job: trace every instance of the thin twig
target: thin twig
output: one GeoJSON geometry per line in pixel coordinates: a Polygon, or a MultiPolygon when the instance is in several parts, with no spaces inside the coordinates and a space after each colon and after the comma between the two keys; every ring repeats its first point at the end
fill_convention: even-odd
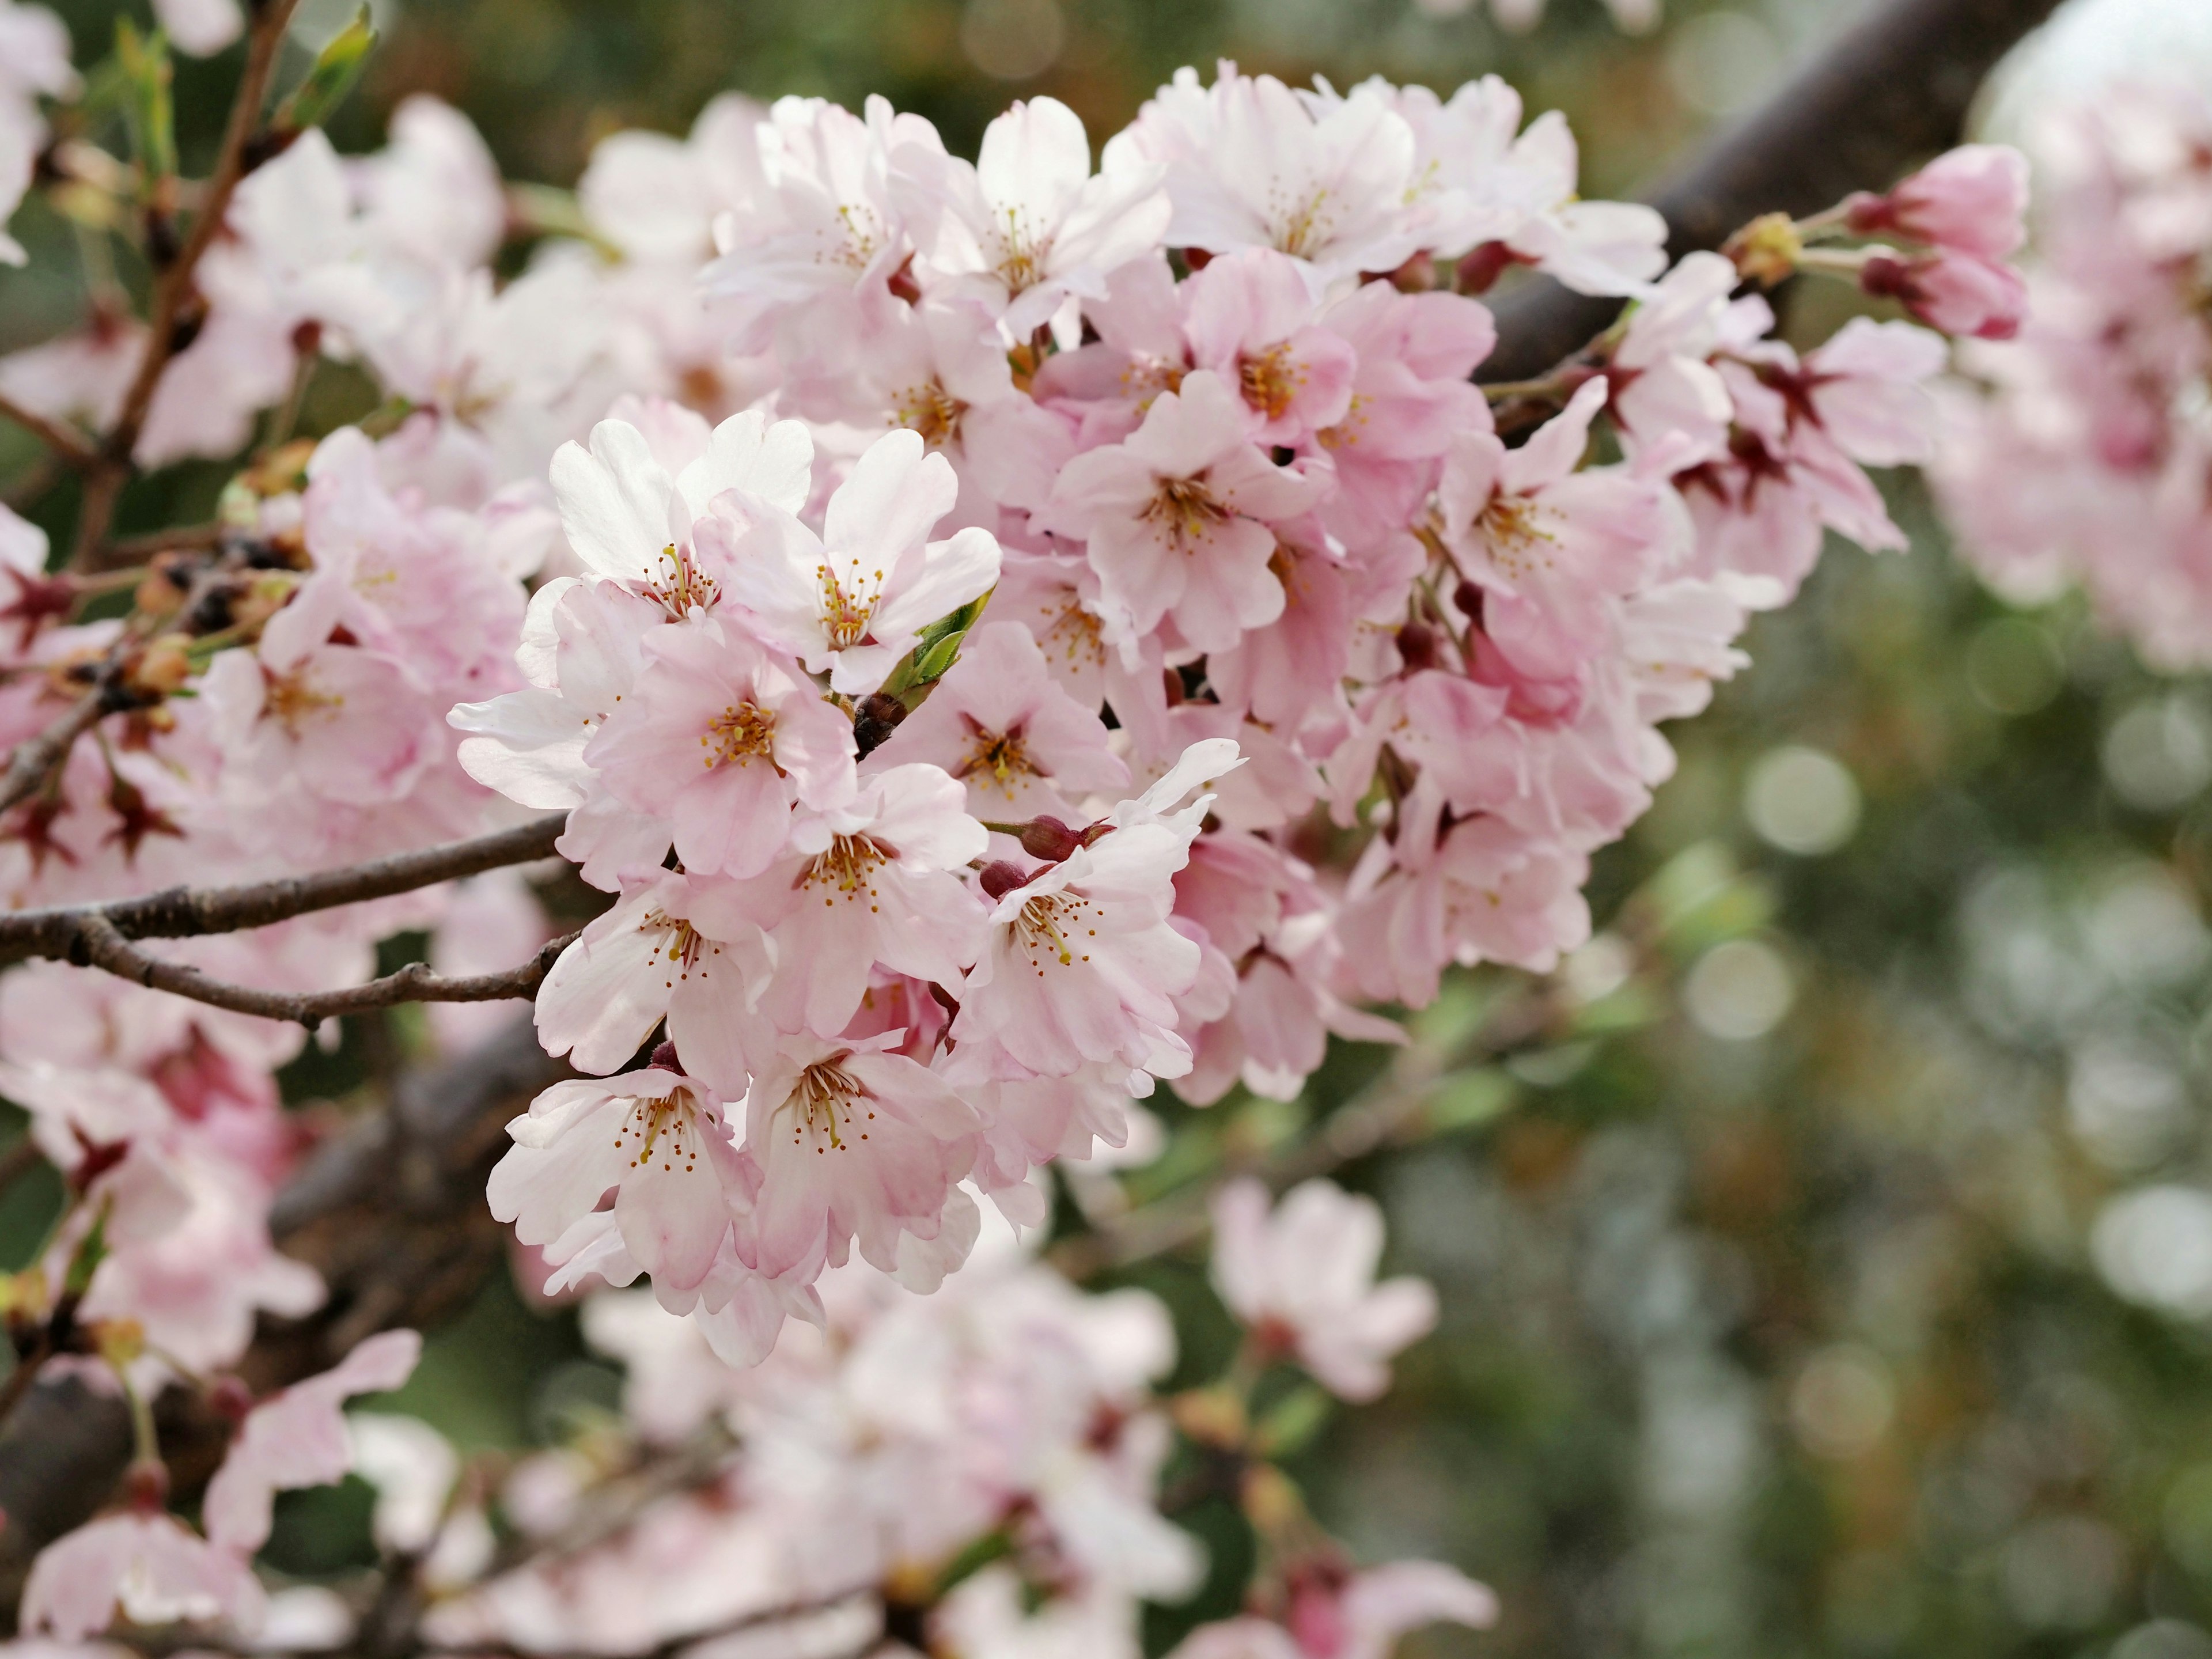
{"type": "Polygon", "coordinates": [[[210,549],[220,544],[223,526],[211,522],[157,531],[141,535],[115,538],[101,550],[103,566],[140,564],[162,551],[210,549]]]}
{"type": "Polygon", "coordinates": [[[250,168],[249,147],[257,132],[289,21],[298,0],[266,0],[253,14],[244,70],[233,103],[213,172],[199,196],[191,228],[174,258],[161,270],[151,300],[144,349],[114,424],[100,442],[94,457],[84,467],[84,486],[70,561],[73,569],[87,567],[107,538],[122,488],[133,475],[135,447],[164,373],[175,354],[188,302],[195,290],[197,266],[222,225],[231,198],[250,168]]]}
{"type": "Polygon", "coordinates": [[[173,349],[185,301],[193,289],[197,265],[221,228],[234,191],[246,174],[248,143],[260,126],[262,112],[296,0],[270,0],[254,13],[246,63],[212,172],[190,230],[174,260],[161,272],[150,309],[146,349],[106,447],[111,459],[125,465],[173,349]]]}
{"type": "Polygon", "coordinates": [[[238,1012],[316,1027],[325,1018],[410,1002],[475,1002],[526,998],[533,994],[562,952],[580,935],[574,933],[550,942],[524,963],[492,974],[464,977],[440,975],[425,963],[413,963],[392,974],[356,986],[321,993],[285,994],[216,980],[190,965],[152,957],[127,941],[106,916],[95,913],[86,917],[79,930],[82,963],[145,987],[238,1012]]]}
{"type": "Polygon", "coordinates": [[[0,775],[0,813],[9,811],[36,792],[65,758],[76,740],[109,710],[106,690],[98,687],[84,695],[67,712],[40,732],[15,745],[4,773],[0,775]]]}
{"type": "Polygon", "coordinates": [[[358,903],[552,855],[567,816],[554,812],[494,833],[312,874],[219,888],[173,887],[142,896],[87,905],[34,909],[0,915],[0,963],[32,957],[69,959],[79,954],[95,924],[122,939],[192,937],[262,927],[312,912],[358,903]]]}
{"type": "MultiPolygon", "coordinates": [[[[1553,1033],[1564,1012],[1560,990],[1547,981],[1511,999],[1467,1042],[1449,1054],[1415,1045],[1401,1050],[1381,1077],[1325,1119],[1307,1137],[1238,1167],[1232,1165],[1218,1172],[1223,1176],[1255,1175],[1279,1193],[1309,1179],[1334,1173],[1344,1165],[1415,1133],[1437,1084],[1448,1073],[1477,1063],[1498,1061],[1553,1033]]],[[[1047,1254],[1054,1266],[1077,1280],[1183,1248],[1204,1237],[1211,1224],[1206,1201],[1212,1182],[1178,1190],[1055,1246],[1047,1254]]]]}
{"type": "Polygon", "coordinates": [[[0,392],[0,416],[30,432],[56,455],[73,466],[82,467],[92,464],[99,456],[95,444],[68,422],[42,416],[5,394],[0,392]]]}

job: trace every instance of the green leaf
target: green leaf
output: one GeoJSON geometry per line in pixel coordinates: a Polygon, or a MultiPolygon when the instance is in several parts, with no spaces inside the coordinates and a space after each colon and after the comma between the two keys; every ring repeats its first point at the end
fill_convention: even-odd
{"type": "Polygon", "coordinates": [[[303,79],[280,106],[272,123],[272,132],[286,139],[325,121],[354,87],[379,36],[371,23],[370,6],[363,3],[354,21],[326,43],[303,79]]]}
{"type": "Polygon", "coordinates": [[[107,1254],[105,1240],[105,1230],[108,1216],[108,1205],[103,1201],[93,1225],[73,1255],[64,1276],[64,1289],[66,1294],[81,1297],[87,1292],[94,1273],[107,1254]]]}
{"type": "Polygon", "coordinates": [[[1479,1067],[1455,1072],[1439,1080],[1423,1108],[1423,1121],[1431,1132],[1444,1133],[1474,1127],[1501,1115],[1513,1103],[1517,1091],[1513,1079],[1494,1067],[1479,1067]]]}
{"type": "Polygon", "coordinates": [[[1269,1409],[1257,1426],[1254,1437],[1255,1448],[1262,1455],[1272,1458],[1293,1455],[1304,1447],[1327,1422],[1333,1411],[1334,1401],[1324,1390],[1305,1383],[1269,1409]]]}
{"type": "Polygon", "coordinates": [[[118,21],[116,59],[121,79],[123,112],[149,196],[159,181],[173,177],[177,170],[170,56],[165,35],[158,29],[149,37],[142,37],[128,17],[118,21]]]}
{"type": "Polygon", "coordinates": [[[932,686],[957,662],[966,634],[982,614],[992,594],[988,592],[929,624],[920,632],[917,646],[894,669],[881,689],[881,694],[899,699],[910,709],[920,702],[932,686]]]}

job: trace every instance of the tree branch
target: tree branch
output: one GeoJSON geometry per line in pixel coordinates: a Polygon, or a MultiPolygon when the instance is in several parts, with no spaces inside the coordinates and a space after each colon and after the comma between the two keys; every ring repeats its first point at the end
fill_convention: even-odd
{"type": "Polygon", "coordinates": [[[96,459],[98,452],[94,443],[69,423],[40,415],[0,392],[0,416],[31,432],[54,454],[75,467],[84,467],[96,459]]]}
{"type": "Polygon", "coordinates": [[[173,259],[160,270],[149,308],[145,348],[113,425],[83,465],[84,483],[70,564],[71,568],[86,568],[107,538],[121,490],[134,471],[133,453],[164,373],[177,350],[189,302],[196,289],[196,267],[220,230],[236,188],[252,167],[251,142],[260,129],[262,112],[296,0],[264,0],[252,8],[246,62],[230,111],[213,173],[200,192],[191,229],[173,259]]]}
{"type": "MultiPolygon", "coordinates": [[[[1325,1176],[1388,1145],[1418,1137],[1424,1112],[1445,1074],[1479,1063],[1494,1063],[1554,1035],[1569,1009],[1556,982],[1541,981],[1511,997],[1466,1041],[1446,1054],[1416,1045],[1400,1050],[1381,1077],[1316,1126],[1309,1135],[1239,1167],[1234,1164],[1218,1172],[1224,1176],[1256,1176],[1279,1194],[1310,1178],[1325,1176]]],[[[1206,1183],[1186,1187],[1052,1247],[1047,1258],[1058,1270],[1079,1281],[1107,1269],[1121,1267],[1177,1249],[1204,1237],[1211,1224],[1206,1183]]]]}
{"type": "Polygon", "coordinates": [[[317,1026],[325,1018],[410,1002],[475,1002],[531,997],[563,951],[580,935],[575,932],[549,943],[526,963],[497,973],[466,977],[444,977],[420,962],[362,984],[326,992],[284,994],[217,980],[191,965],[154,957],[127,941],[106,916],[94,911],[79,923],[78,939],[86,964],[140,985],[237,1012],[317,1026]]]}
{"type": "MultiPolygon", "coordinates": [[[[147,896],[89,905],[39,908],[0,915],[0,964],[31,957],[88,962],[104,927],[119,940],[200,936],[262,927],[312,912],[386,897],[453,879],[552,856],[567,815],[554,812],[491,834],[316,873],[224,888],[170,888],[147,896]]],[[[465,998],[395,1000],[477,1000],[465,998]]]]}
{"type": "MultiPolygon", "coordinates": [[[[191,229],[175,258],[161,274],[150,310],[146,348],[116,422],[104,445],[111,463],[125,469],[162,374],[173,353],[185,301],[193,291],[197,265],[222,226],[233,195],[248,171],[248,144],[258,130],[286,31],[298,0],[268,0],[253,9],[246,62],[213,170],[199,202],[191,229]]],[[[104,524],[92,543],[106,534],[104,524]]]]}
{"type": "Polygon", "coordinates": [[[57,767],[64,762],[77,738],[110,711],[106,689],[96,686],[46,729],[17,744],[11,754],[4,774],[0,774],[0,813],[12,809],[40,789],[57,767]]]}
{"type": "MultiPolygon", "coordinates": [[[[1731,231],[1761,213],[1780,210],[1802,217],[1838,202],[1855,189],[1884,189],[1911,167],[1959,141],[1973,95],[1998,59],[2054,9],[2056,0],[1883,0],[1760,106],[1645,198],[1668,218],[1672,255],[1717,247],[1731,231]]],[[[1500,344],[1477,374],[1485,382],[1532,379],[1575,352],[1610,325],[1622,301],[1575,295],[1547,278],[1535,278],[1495,302],[1500,344]]]]}
{"type": "MultiPolygon", "coordinates": [[[[463,1308],[505,1257],[507,1234],[487,1211],[483,1194],[489,1168],[507,1144],[501,1126],[538,1092],[574,1073],[540,1048],[532,1021],[522,1018],[494,1038],[438,1066],[402,1077],[386,1110],[368,1114],[314,1152],[279,1193],[270,1214],[270,1232],[286,1253],[318,1270],[329,1290],[324,1307],[299,1321],[264,1316],[239,1374],[262,1394],[330,1368],[366,1335],[394,1326],[434,1327],[463,1308]]],[[[130,1421],[121,1401],[70,1376],[40,1377],[0,1431],[0,1629],[12,1619],[24,1572],[37,1548],[88,1518],[109,1497],[131,1454],[130,1421]]],[[[234,1425],[201,1401],[173,1390],[162,1407],[161,1441],[181,1498],[197,1490],[221,1461],[234,1425]]]]}

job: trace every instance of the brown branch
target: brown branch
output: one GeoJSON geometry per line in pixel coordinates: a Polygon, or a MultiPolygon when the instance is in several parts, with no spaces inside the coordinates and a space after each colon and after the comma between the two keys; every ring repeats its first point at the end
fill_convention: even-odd
{"type": "MultiPolygon", "coordinates": [[[[1960,140],[1972,97],[1998,58],[2051,13],[2057,0],[1885,0],[1796,74],[1769,100],[1646,197],[1668,219],[1671,254],[1717,247],[1732,230],[1765,211],[1813,214],[1858,189],[1885,189],[1909,168],[1960,140]]],[[[1575,295],[1547,279],[1535,279],[1496,301],[1500,344],[1478,374],[1484,381],[1532,379],[1575,352],[1611,324],[1622,302],[1575,295]]]]}
{"type": "MultiPolygon", "coordinates": [[[[312,1155],[279,1193],[270,1214],[270,1232],[286,1253],[320,1272],[330,1292],[322,1309],[298,1321],[266,1316],[238,1372],[255,1392],[264,1393],[329,1368],[368,1334],[395,1326],[432,1327],[455,1316],[506,1261],[507,1235],[484,1206],[487,1173],[507,1143],[502,1125],[546,1086],[573,1074],[562,1062],[544,1054],[526,1018],[449,1062],[403,1077],[385,1110],[366,1115],[312,1155]]],[[[73,1376],[41,1377],[0,1432],[0,1628],[10,1620],[23,1573],[37,1548],[91,1516],[112,1493],[131,1453],[130,1422],[120,1401],[92,1391],[73,1376]]],[[[183,1502],[213,1473],[228,1444],[233,1424],[191,1395],[173,1390],[161,1409],[161,1443],[183,1502]]]]}
{"type": "Polygon", "coordinates": [[[103,565],[136,565],[162,551],[211,549],[220,544],[223,526],[215,522],[155,531],[141,535],[115,538],[101,550],[103,565]]]}
{"type": "Polygon", "coordinates": [[[77,739],[110,710],[107,693],[103,687],[89,691],[45,730],[17,744],[10,757],[4,774],[0,774],[0,813],[11,809],[38,791],[64,759],[77,739]]]}
{"type": "Polygon", "coordinates": [[[0,392],[0,416],[31,432],[54,454],[76,468],[88,465],[97,459],[98,451],[94,442],[67,422],[45,416],[0,392]]]}
{"type": "MultiPolygon", "coordinates": [[[[1382,1077],[1322,1121],[1306,1137],[1256,1159],[1217,1171],[1219,1176],[1255,1176],[1279,1194],[1308,1179],[1328,1175],[1383,1147],[1419,1136],[1425,1111],[1438,1083],[1450,1072],[1501,1060],[1555,1035],[1569,1010],[1555,981],[1541,981],[1510,999],[1468,1040],[1447,1054],[1414,1045],[1400,1050],[1382,1077]]],[[[1214,1180],[1190,1185],[1053,1247],[1047,1257],[1056,1268],[1079,1281],[1110,1268],[1121,1267],[1183,1248],[1204,1237],[1211,1224],[1207,1200],[1214,1180]]]]}
{"type": "Polygon", "coordinates": [[[104,447],[111,463],[125,469],[161,376],[175,349],[179,326],[194,286],[197,265],[221,228],[233,195],[249,170],[249,143],[260,127],[263,110],[296,0],[267,0],[253,9],[246,58],[214,167],[187,235],[173,260],[161,273],[150,309],[146,349],[104,447]]]}
{"type": "Polygon", "coordinates": [[[532,997],[562,952],[580,935],[573,933],[547,944],[528,961],[506,970],[475,976],[447,977],[419,962],[360,985],[320,993],[284,994],[218,980],[190,965],[150,956],[127,941],[106,916],[94,911],[81,921],[77,933],[84,965],[93,966],[139,985],[234,1012],[317,1027],[325,1018],[411,1002],[476,1002],[532,997]]]}
{"type": "Polygon", "coordinates": [[[198,195],[191,227],[174,257],[160,269],[150,305],[144,349],[113,425],[83,465],[84,483],[70,566],[86,568],[106,539],[123,487],[134,473],[134,450],[162,377],[174,355],[196,287],[197,266],[222,227],[234,191],[253,165],[252,144],[296,0],[264,0],[252,12],[246,61],[229,113],[213,173],[198,195]]]}
{"type": "Polygon", "coordinates": [[[0,915],[0,964],[28,957],[88,961],[94,940],[108,929],[119,939],[192,937],[258,927],[313,912],[374,900],[498,868],[552,856],[567,815],[555,812],[484,836],[307,875],[222,888],[169,888],[147,896],[89,905],[30,909],[0,915]]]}

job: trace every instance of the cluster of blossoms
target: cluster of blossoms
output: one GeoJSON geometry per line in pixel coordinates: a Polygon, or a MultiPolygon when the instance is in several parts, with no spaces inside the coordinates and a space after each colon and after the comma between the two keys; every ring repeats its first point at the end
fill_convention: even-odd
{"type": "Polygon", "coordinates": [[[1246,1407],[1269,1368],[1296,1364],[1340,1398],[1364,1401],[1387,1387],[1389,1359],[1433,1322],[1433,1297],[1419,1280],[1373,1281],[1382,1232],[1375,1205],[1316,1181],[1274,1207],[1255,1182],[1219,1194],[1214,1283],[1248,1334],[1233,1378],[1162,1401],[1156,1389],[1176,1363],[1174,1329],[1161,1303],[1140,1290],[1085,1296],[997,1228],[940,1294],[920,1296],[857,1264],[824,1275],[821,1329],[802,1328],[760,1366],[734,1370],[649,1294],[601,1289],[581,1309],[587,1338],[626,1370],[623,1429],[474,1471],[428,1423],[380,1409],[342,1413],[346,1398],[396,1389],[415,1367],[421,1340],[408,1330],[369,1338],[337,1368],[255,1404],[225,1395],[239,1426],[193,1528],[166,1511],[161,1464],[134,1464],[123,1505],[46,1549],[26,1588],[22,1622],[72,1643],[105,1631],[118,1612],[136,1624],[216,1620],[276,1648],[327,1650],[356,1638],[359,1609],[334,1589],[306,1584],[266,1592],[247,1565],[270,1533],[273,1494],[360,1474],[377,1491],[372,1537],[427,1600],[421,1638],[445,1650],[631,1655],[719,1632],[742,1632],[764,1653],[1137,1654],[1143,1602],[1184,1599],[1204,1578],[1203,1551],[1162,1512],[1161,1474],[1176,1439],[1170,1413],[1194,1423],[1259,1525],[1271,1589],[1246,1615],[1195,1629],[1180,1653],[1318,1659],[1381,1655],[1401,1632],[1441,1620],[1486,1626],[1497,1615],[1489,1591],[1442,1563],[1408,1560],[1360,1572],[1316,1526],[1269,1458],[1286,1449],[1246,1407]],[[611,1538],[588,1518],[653,1458],[690,1465],[695,1477],[632,1506],[611,1538]]]}
{"type": "Polygon", "coordinates": [[[1377,83],[1305,93],[1224,66],[1211,87],[1186,71],[1104,148],[1098,172],[1073,112],[1038,99],[994,122],[972,166],[915,118],[787,99],[747,128],[714,111],[687,146],[632,140],[596,159],[581,198],[714,216],[704,308],[772,402],[716,424],[664,401],[633,400],[552,459],[551,492],[579,574],[538,586],[523,634],[527,689],[454,710],[464,769],[522,805],[570,813],[561,851],[618,901],[564,957],[538,999],[545,1045],[608,1080],[562,1085],[517,1123],[491,1201],[566,1276],[640,1274],[734,1361],[757,1358],[849,1252],[918,1287],[936,1284],[975,1237],[977,1193],[1022,1224],[1044,1218],[1037,1166],[1121,1140],[1123,1101],[1164,1079],[1202,1104],[1237,1085],[1287,1099],[1322,1058],[1325,1033],[1392,1040],[1359,1001],[1425,1004],[1454,961],[1547,969],[1587,936],[1587,858],[1640,815],[1671,761],[1656,723],[1702,708],[1750,611],[1790,597],[1832,527],[1875,548],[1903,544],[1862,467],[1923,456],[1943,342],[1909,324],[1858,321],[1801,361],[1720,255],[1666,265],[1647,210],[1571,200],[1571,143],[1492,81],[1440,99],[1377,83]],[[1515,263],[1639,303],[1592,353],[1492,410],[1471,378],[1495,340],[1476,289],[1515,263]]]}
{"type": "Polygon", "coordinates": [[[2039,208],[2032,319],[2014,341],[1977,344],[1963,362],[1983,390],[1955,400],[1934,479],[1965,552],[1996,590],[2021,603],[2039,602],[2071,586],[2083,586],[2101,619],[2167,669],[2200,668],[2212,660],[2212,429],[2206,413],[2212,363],[2212,104],[2174,84],[2148,84],[2049,115],[2034,144],[2045,191],[2039,208]]]}
{"type": "MultiPolygon", "coordinates": [[[[64,570],[32,524],[0,507],[0,744],[57,750],[0,816],[0,880],[15,910],[297,876],[561,816],[558,849],[599,908],[536,988],[537,1034],[576,1071],[518,1116],[488,1194],[552,1295],[592,1294],[591,1327],[627,1363],[645,1443],[726,1424],[739,1443],[716,1480],[556,1570],[492,1573],[485,1498],[430,1479],[452,1456],[387,1425],[333,1452],[335,1400],[400,1374],[369,1350],[244,1418],[245,1522],[210,1499],[204,1537],[165,1517],[157,1480],[45,1556],[27,1620],[82,1638],[111,1616],[252,1619],[268,1487],[389,1471],[393,1548],[440,1574],[441,1642],[633,1651],[708,1626],[867,1597],[866,1639],[921,1605],[933,1650],[1133,1652],[1138,1602],[1188,1590],[1196,1559],[1158,1510],[1167,1333],[1142,1298],[1084,1298],[1038,1262],[1001,1252],[959,1277],[994,1207],[1018,1231],[1049,1220],[1048,1165],[1127,1144],[1134,1097],[1297,1096],[1328,1038],[1401,1040],[1374,1005],[1423,1006],[1454,963],[1547,971],[1589,935],[1588,860],[1641,815],[1673,763],[1659,725],[1703,708],[1751,613],[1790,599],[1832,529],[1873,550],[1904,545],[1865,470],[1925,459],[1945,342],[1913,323],[1861,319],[1801,356],[1743,282],[1830,264],[1943,331],[2000,336],[2017,314],[2009,153],[1960,152],[1894,191],[1668,264],[1656,213],[1577,198],[1574,140],[1504,87],[1297,88],[1230,66],[1177,75],[1098,155],[1073,112],[1041,97],[993,122],[972,164],[888,105],[717,100],[685,139],[623,132],[598,147],[569,217],[537,218],[455,111],[410,100],[379,154],[342,159],[317,129],[288,130],[225,201],[179,313],[150,325],[97,285],[81,328],[0,359],[0,398],[79,462],[235,460],[215,523],[130,562],[97,524],[64,570]],[[1541,380],[1479,387],[1497,331],[1480,295],[1516,266],[1629,303],[1620,325],[1541,380]],[[305,392],[326,362],[373,381],[386,401],[361,423],[294,441],[305,392]],[[639,1607],[635,1551],[690,1589],[639,1607]],[[1844,256],[1808,246],[1832,234],[1893,240],[1844,256]]],[[[236,1009],[252,993],[358,986],[383,939],[422,930],[448,974],[507,969],[556,931],[513,867],[164,947],[209,1004],[58,962],[0,977],[0,1083],[68,1181],[70,1201],[35,1270],[6,1286],[12,1325],[79,1331],[133,1399],[235,1365],[260,1314],[306,1314],[324,1289],[270,1242],[270,1201],[305,1145],[274,1084],[303,1034],[236,1009]]],[[[1271,1216],[1257,1188],[1220,1195],[1216,1277],[1258,1368],[1290,1357],[1343,1398],[1370,1398],[1433,1314],[1425,1286],[1370,1285],[1382,1240],[1374,1211],[1316,1186],[1271,1216]]],[[[1273,1476],[1243,1494],[1278,1559],[1252,1617],[1194,1636],[1192,1655],[1370,1655],[1418,1619],[1487,1617],[1479,1589],[1425,1563],[1356,1576],[1273,1476]]],[[[0,1],[0,210],[40,166],[75,213],[129,179],[81,136],[52,142],[42,104],[78,85],[48,13],[0,1]]],[[[495,1500],[511,1529],[554,1535],[585,1473],[538,1463],[495,1500]]],[[[1248,1462],[1267,1451],[1233,1389],[1175,1420],[1248,1462]]],[[[483,1009],[437,1006],[431,1035],[457,1050],[484,1034],[483,1009]]]]}

